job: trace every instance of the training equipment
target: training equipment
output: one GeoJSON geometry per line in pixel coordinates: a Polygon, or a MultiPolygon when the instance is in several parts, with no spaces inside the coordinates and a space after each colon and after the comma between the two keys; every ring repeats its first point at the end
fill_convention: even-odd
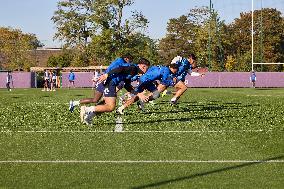
{"type": "Polygon", "coordinates": [[[123,121],[121,117],[117,117],[116,119],[116,123],[115,127],[114,132],[123,132],[123,121]]]}
{"type": "Polygon", "coordinates": [[[124,114],[124,110],[123,106],[120,106],[116,111],[117,114],[123,115],[124,114]]]}
{"type": "Polygon", "coordinates": [[[145,103],[139,100],[138,102],[137,100],[137,105],[139,110],[144,111],[145,111],[145,105],[144,107],[145,103]]]}
{"type": "Polygon", "coordinates": [[[81,106],[80,111],[80,119],[83,124],[84,121],[84,117],[86,113],[86,106],[81,106]]]}

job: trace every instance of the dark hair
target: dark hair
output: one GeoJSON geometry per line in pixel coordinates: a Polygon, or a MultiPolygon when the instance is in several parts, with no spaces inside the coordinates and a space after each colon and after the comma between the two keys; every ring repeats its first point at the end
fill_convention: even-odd
{"type": "Polygon", "coordinates": [[[138,64],[143,64],[149,66],[150,66],[150,61],[145,58],[140,58],[138,62],[138,64]]]}
{"type": "Polygon", "coordinates": [[[196,60],[198,58],[194,55],[196,54],[189,54],[188,57],[194,59],[192,60],[196,60]]]}
{"type": "Polygon", "coordinates": [[[179,65],[178,67],[178,64],[169,64],[169,67],[174,69],[178,69],[179,65]]]}
{"type": "Polygon", "coordinates": [[[133,60],[133,56],[129,53],[127,53],[123,55],[122,58],[127,58],[131,60],[133,60]]]}

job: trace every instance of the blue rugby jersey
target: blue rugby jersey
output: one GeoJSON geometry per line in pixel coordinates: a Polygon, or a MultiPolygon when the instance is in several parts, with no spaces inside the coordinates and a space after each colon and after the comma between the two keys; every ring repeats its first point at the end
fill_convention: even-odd
{"type": "Polygon", "coordinates": [[[105,71],[105,73],[108,73],[112,70],[121,66],[127,66],[131,63],[127,63],[123,58],[118,58],[112,62],[105,71]]]}
{"type": "Polygon", "coordinates": [[[109,71],[109,75],[105,83],[105,84],[109,84],[110,83],[113,85],[117,86],[120,82],[124,81],[131,81],[135,79],[136,79],[140,69],[139,69],[138,65],[134,64],[125,64],[127,65],[120,66],[109,71]]]}
{"type": "Polygon", "coordinates": [[[176,61],[175,64],[177,64],[179,67],[178,72],[174,75],[176,76],[178,80],[183,80],[185,78],[187,74],[192,72],[192,66],[186,58],[182,57],[182,58],[176,61]]]}
{"type": "Polygon", "coordinates": [[[145,74],[140,77],[139,81],[139,85],[135,88],[135,92],[139,93],[146,89],[148,85],[153,85],[153,83],[155,80],[159,80],[163,85],[168,86],[173,85],[173,76],[168,66],[151,66],[145,74]]]}

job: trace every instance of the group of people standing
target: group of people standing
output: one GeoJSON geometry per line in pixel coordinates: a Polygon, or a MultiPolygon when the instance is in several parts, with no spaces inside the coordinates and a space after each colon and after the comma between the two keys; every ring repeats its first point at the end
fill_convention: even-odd
{"type": "Polygon", "coordinates": [[[56,87],[59,87],[60,83],[59,85],[59,78],[57,76],[56,71],[50,70],[45,70],[44,73],[44,85],[42,91],[56,91],[56,87]]]}

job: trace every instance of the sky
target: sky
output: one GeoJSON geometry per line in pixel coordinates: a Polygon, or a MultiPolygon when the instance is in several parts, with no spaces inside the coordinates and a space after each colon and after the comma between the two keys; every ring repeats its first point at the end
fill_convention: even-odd
{"type": "MultiPolygon", "coordinates": [[[[41,42],[45,44],[45,47],[60,47],[62,43],[53,40],[56,29],[54,23],[50,20],[57,8],[57,2],[60,0],[0,0],[0,27],[10,27],[20,29],[25,33],[32,33],[36,35],[41,42]]],[[[132,10],[141,11],[145,17],[150,21],[147,34],[154,39],[159,39],[165,36],[167,24],[170,18],[177,18],[182,15],[189,13],[191,8],[203,6],[209,6],[209,0],[134,0],[135,2],[131,7],[126,9],[124,13],[126,17],[130,15],[132,10]]],[[[218,12],[222,20],[224,20],[228,23],[232,22],[235,18],[239,18],[240,12],[249,12],[252,8],[252,0],[212,0],[213,6],[218,12]]],[[[254,0],[254,8],[256,9],[261,7],[261,1],[263,7],[271,7],[276,8],[284,13],[284,0],[254,0]]]]}

